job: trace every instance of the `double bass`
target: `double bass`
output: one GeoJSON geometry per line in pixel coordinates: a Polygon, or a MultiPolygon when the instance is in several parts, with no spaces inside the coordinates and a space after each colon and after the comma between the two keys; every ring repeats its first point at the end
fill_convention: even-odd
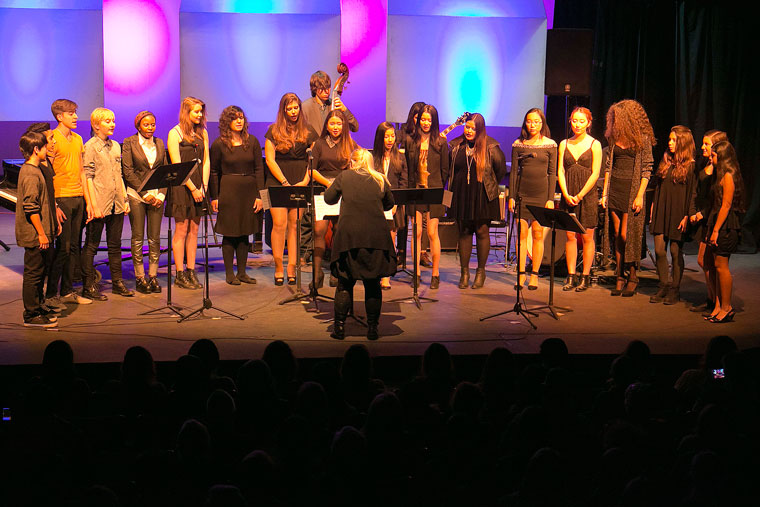
{"type": "Polygon", "coordinates": [[[348,66],[342,62],[337,65],[337,70],[340,76],[336,81],[331,91],[330,103],[331,105],[331,110],[335,109],[334,101],[336,94],[339,98],[341,96],[347,83],[348,83],[349,71],[348,66]]]}

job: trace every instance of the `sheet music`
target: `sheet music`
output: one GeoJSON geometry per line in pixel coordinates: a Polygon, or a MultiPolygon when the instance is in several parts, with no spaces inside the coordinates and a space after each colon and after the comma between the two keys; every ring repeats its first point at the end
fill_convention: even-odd
{"type": "Polygon", "coordinates": [[[335,217],[339,216],[341,200],[339,200],[337,204],[331,205],[326,204],[324,200],[324,195],[320,194],[314,196],[315,204],[315,215],[317,220],[323,220],[327,217],[335,217]]]}
{"type": "Polygon", "coordinates": [[[268,190],[266,189],[262,189],[264,190],[260,190],[260,194],[262,202],[263,208],[265,210],[267,210],[271,208],[271,202],[268,190]]]}
{"type": "Polygon", "coordinates": [[[394,220],[393,216],[392,209],[390,210],[384,211],[385,218],[388,220],[394,220]]]}

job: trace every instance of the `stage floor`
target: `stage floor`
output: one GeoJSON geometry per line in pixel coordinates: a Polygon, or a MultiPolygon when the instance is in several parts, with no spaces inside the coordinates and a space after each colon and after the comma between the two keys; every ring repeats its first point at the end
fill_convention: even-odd
{"type": "MultiPolygon", "coordinates": [[[[515,353],[536,353],[541,342],[548,337],[562,336],[572,354],[618,354],[632,338],[647,341],[654,354],[701,354],[709,338],[727,333],[743,348],[760,346],[760,292],[752,288],[760,285],[759,255],[736,255],[731,258],[731,269],[734,276],[734,305],[738,312],[734,323],[719,325],[706,323],[698,313],[688,312],[688,305],[704,296],[704,281],[694,255],[688,255],[681,292],[682,302],[673,306],[649,303],[649,296],[656,291],[656,277],[650,260],[645,260],[640,291],[632,298],[609,297],[609,287],[595,286],[584,293],[561,292],[562,279],[555,280],[554,304],[571,308],[556,320],[544,309],[532,320],[537,327],[534,331],[523,318],[512,313],[481,322],[479,318],[513,308],[515,274],[507,272],[492,253],[485,288],[458,290],[459,268],[455,252],[443,252],[440,290],[429,290],[430,270],[423,268],[421,295],[438,298],[438,302],[424,302],[422,311],[412,304],[386,302],[411,295],[410,277],[401,273],[392,280],[392,290],[383,292],[384,302],[380,326],[381,340],[369,343],[364,335],[366,329],[349,319],[345,342],[330,339],[332,304],[324,301],[316,311],[312,303],[277,304],[292,292],[292,286],[275,287],[272,279],[274,268],[270,255],[250,256],[248,273],[258,279],[258,285],[231,286],[225,283],[220,248],[210,249],[210,300],[218,307],[245,317],[242,321],[211,309],[204,311],[202,316],[179,324],[170,313],[139,317],[140,313],[164,305],[166,292],[125,298],[110,294],[110,276],[106,267],[100,267],[105,279],[102,286],[110,300],[83,306],[70,305],[57,330],[34,330],[22,327],[23,306],[20,297],[23,266],[23,249],[14,246],[13,213],[0,212],[0,238],[11,246],[10,252],[0,251],[0,364],[39,364],[45,346],[54,339],[65,339],[73,345],[76,362],[119,362],[130,345],[141,345],[149,349],[157,361],[173,360],[184,354],[195,339],[208,338],[215,340],[223,359],[259,358],[267,343],[278,338],[289,343],[298,357],[341,357],[348,346],[357,342],[366,343],[374,356],[420,355],[431,342],[444,342],[452,354],[486,354],[496,346],[506,346],[515,353]]],[[[546,304],[549,296],[549,276],[543,276],[537,291],[522,291],[528,308],[546,304]]],[[[202,304],[202,291],[173,290],[173,302],[193,310],[202,304]]],[[[363,317],[363,288],[357,283],[355,313],[363,317]]],[[[128,286],[134,288],[131,262],[124,262],[124,273],[128,286]]],[[[311,277],[310,269],[302,274],[304,291],[311,277]]],[[[129,245],[129,229],[127,220],[122,245],[129,245]]],[[[159,277],[165,286],[165,255],[159,277]]],[[[326,278],[322,294],[333,295],[326,278]]],[[[106,258],[101,251],[96,260],[106,258]]]]}

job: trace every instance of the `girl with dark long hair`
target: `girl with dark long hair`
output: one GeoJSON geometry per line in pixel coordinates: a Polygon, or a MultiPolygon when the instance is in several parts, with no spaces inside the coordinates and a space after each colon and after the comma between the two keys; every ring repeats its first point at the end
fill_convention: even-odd
{"type": "MultiPolygon", "coordinates": [[[[642,213],[645,193],[653,165],[652,146],[656,144],[653,130],[643,106],[635,100],[626,99],[613,104],[607,112],[605,136],[608,140],[609,148],[606,166],[602,202],[612,220],[615,239],[616,284],[610,295],[629,297],[634,295],[638,286],[637,267],[641,259],[641,246],[643,238],[645,213],[642,213]],[[629,273],[625,277],[626,267],[629,273]]],[[[605,246],[607,243],[607,230],[605,226],[605,246]]]]}
{"type": "Polygon", "coordinates": [[[722,141],[712,146],[711,160],[715,170],[714,203],[707,221],[707,233],[705,237],[708,246],[706,253],[715,267],[715,273],[713,291],[715,295],[715,307],[707,320],[713,323],[725,323],[733,320],[735,313],[731,303],[733,279],[729,269],[730,255],[736,251],[740,242],[741,216],[745,211],[745,190],[739,165],[734,148],[728,141],[722,141]]]}
{"type": "Polygon", "coordinates": [[[255,215],[263,209],[259,191],[264,188],[264,171],[260,145],[257,139],[248,133],[248,121],[242,109],[237,106],[228,106],[222,111],[219,121],[220,135],[210,147],[211,163],[210,192],[212,209],[219,212],[215,230],[223,235],[222,251],[226,274],[226,282],[231,285],[253,284],[257,281],[246,274],[247,257],[250,245],[249,235],[260,232],[259,221],[255,215]],[[237,256],[237,276],[233,271],[233,259],[237,256]]]}
{"type": "Polygon", "coordinates": [[[485,267],[490,250],[489,221],[501,219],[499,204],[499,183],[506,173],[506,163],[504,154],[498,142],[487,135],[484,117],[479,113],[473,113],[466,118],[463,135],[450,142],[451,168],[448,187],[453,193],[451,206],[448,212],[449,217],[456,219],[459,229],[458,247],[461,273],[458,287],[463,290],[469,286],[469,264],[472,251],[473,235],[476,235],[477,267],[472,289],[482,288],[486,279],[485,267]]]}
{"type": "Polygon", "coordinates": [[[657,184],[652,205],[650,231],[654,237],[654,242],[659,285],[657,293],[650,297],[650,302],[655,303],[663,302],[667,305],[673,305],[680,300],[680,285],[684,267],[683,247],[690,215],[695,212],[692,199],[695,188],[694,156],[695,146],[691,131],[685,126],[677,125],[672,128],[669,135],[668,148],[664,154],[656,172],[657,184]],[[667,258],[668,245],[670,249],[672,265],[672,281],[669,283],[669,268],[667,258]]]}
{"type": "MultiPolygon", "coordinates": [[[[281,97],[275,122],[270,126],[265,135],[265,150],[266,162],[269,172],[267,179],[267,186],[306,186],[309,180],[307,173],[308,159],[307,150],[318,137],[316,132],[308,126],[301,111],[301,101],[295,93],[286,93],[281,97]]],[[[287,271],[288,285],[296,284],[295,261],[300,252],[297,242],[297,231],[299,212],[298,208],[271,208],[270,213],[273,221],[272,238],[272,250],[275,263],[274,284],[279,286],[284,284],[283,256],[285,247],[286,235],[289,255],[287,271]]]]}

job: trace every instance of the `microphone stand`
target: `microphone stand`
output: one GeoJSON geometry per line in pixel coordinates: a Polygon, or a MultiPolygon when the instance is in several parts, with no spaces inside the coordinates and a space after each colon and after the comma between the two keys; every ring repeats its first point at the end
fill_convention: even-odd
{"type": "MultiPolygon", "coordinates": [[[[311,247],[313,253],[315,248],[316,215],[315,196],[314,178],[313,157],[311,148],[307,149],[308,157],[308,166],[310,193],[311,219],[312,234],[311,237],[311,247]]],[[[309,285],[309,296],[313,301],[316,311],[319,312],[318,304],[320,297],[322,301],[333,301],[335,298],[320,294],[316,286],[317,274],[322,269],[321,265],[317,267],[316,262],[312,261],[312,281],[309,285]]],[[[300,258],[300,245],[296,245],[295,254],[300,258]]],[[[290,245],[288,255],[291,256],[290,245]]],[[[300,224],[297,220],[298,226],[300,232],[300,224]]]]}
{"type": "MultiPolygon", "coordinates": [[[[524,288],[520,282],[520,276],[526,274],[525,265],[521,269],[519,264],[522,245],[521,238],[522,227],[521,212],[521,207],[522,197],[520,193],[520,188],[522,172],[522,162],[524,159],[518,157],[518,171],[516,179],[515,200],[515,204],[517,211],[517,280],[514,288],[516,292],[516,296],[515,303],[512,309],[493,314],[479,319],[481,322],[491,318],[514,312],[515,314],[523,317],[535,331],[537,327],[528,316],[538,317],[538,314],[528,310],[522,292],[524,288]]],[[[534,157],[524,157],[528,159],[534,157]]]]}

